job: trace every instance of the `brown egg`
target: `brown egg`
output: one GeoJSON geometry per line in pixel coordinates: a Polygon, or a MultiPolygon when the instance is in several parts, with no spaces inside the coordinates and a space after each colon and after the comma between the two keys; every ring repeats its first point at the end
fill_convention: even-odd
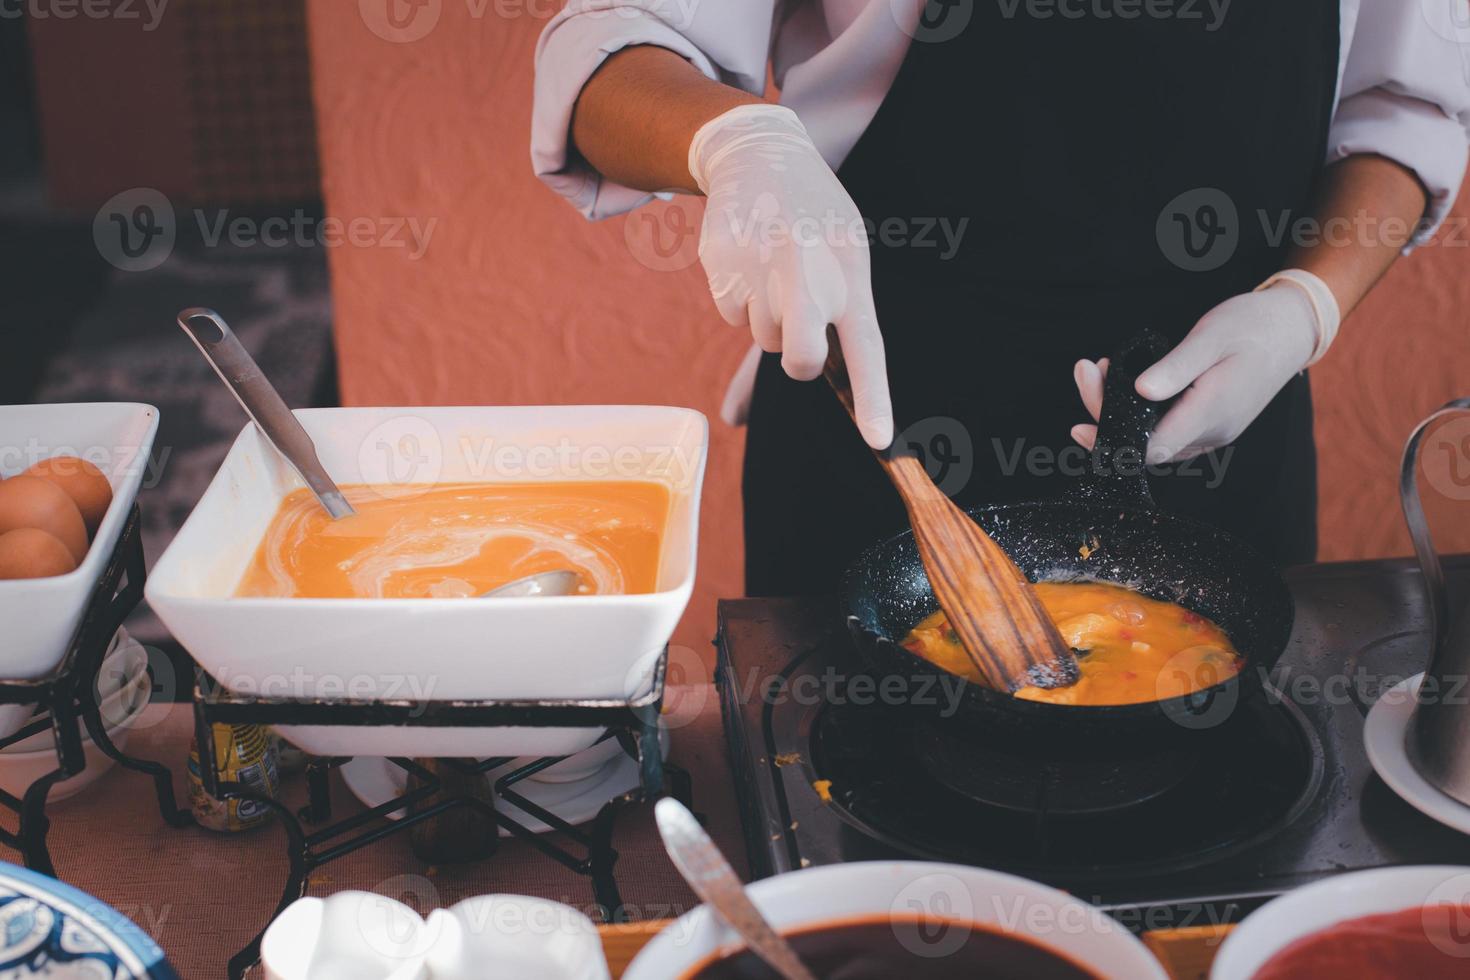
{"type": "Polygon", "coordinates": [[[55,484],[73,500],[82,516],[89,535],[95,533],[112,501],[113,493],[111,484],[101,470],[88,461],[72,456],[59,456],[38,463],[26,470],[22,475],[39,477],[55,484]]]}
{"type": "Polygon", "coordinates": [[[0,580],[42,578],[67,574],[76,568],[77,564],[67,546],[52,534],[33,528],[23,528],[0,534],[0,580]]]}
{"type": "Polygon", "coordinates": [[[0,534],[24,528],[34,528],[50,533],[64,544],[78,564],[84,559],[88,545],[86,526],[76,505],[66,493],[53,483],[35,476],[20,475],[0,483],[0,534]]]}

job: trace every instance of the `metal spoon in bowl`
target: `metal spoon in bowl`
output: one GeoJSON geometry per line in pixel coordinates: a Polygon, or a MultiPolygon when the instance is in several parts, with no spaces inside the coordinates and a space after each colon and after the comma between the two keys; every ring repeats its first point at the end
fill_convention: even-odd
{"type": "Polygon", "coordinates": [[[577,591],[579,579],[577,573],[569,570],[553,570],[524,577],[483,593],[479,598],[504,597],[548,597],[570,595],[577,591]]]}
{"type": "Polygon", "coordinates": [[[698,897],[739,934],[750,950],[786,980],[817,980],[787,941],[776,932],[750,900],[734,870],[689,810],[675,799],[663,798],[655,806],[656,821],[667,851],[676,867],[698,897]]]}
{"type": "Polygon", "coordinates": [[[177,322],[211,365],[264,436],[301,477],[334,520],[352,516],[355,511],[320,462],[312,440],[254,360],[219,314],[209,308],[195,307],[183,310],[177,316],[177,322]]]}

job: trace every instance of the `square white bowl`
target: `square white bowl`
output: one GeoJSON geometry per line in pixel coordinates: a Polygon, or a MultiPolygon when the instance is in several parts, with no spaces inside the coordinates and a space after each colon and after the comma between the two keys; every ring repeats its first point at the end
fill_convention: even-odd
{"type": "Polygon", "coordinates": [[[41,460],[64,454],[78,456],[98,466],[110,481],[114,497],[79,568],[65,575],[40,579],[0,581],[0,621],[5,624],[5,641],[0,646],[0,678],[29,679],[46,675],[61,662],[74,636],[88,602],[116,544],[141,485],[158,426],[158,410],[150,405],[131,403],[74,403],[0,406],[0,475],[11,478],[41,460]]]}
{"type": "MultiPolygon", "coordinates": [[[[660,557],[657,591],[648,594],[495,599],[328,599],[235,597],[234,593],[283,497],[303,484],[251,424],[243,429],[208,489],[151,574],[145,595],[158,616],[208,673],[232,692],[275,697],[352,697],[424,700],[482,699],[623,698],[647,692],[653,667],[687,605],[694,581],[699,503],[708,442],[707,420],[694,410],[651,406],[547,406],[543,407],[359,408],[297,411],[326,469],[339,484],[396,484],[403,493],[420,484],[538,482],[573,480],[658,480],[671,490],[671,509],[660,557]]],[[[589,747],[601,729],[489,729],[281,726],[280,733],[311,753],[324,754],[458,756],[565,754],[589,747]]]]}

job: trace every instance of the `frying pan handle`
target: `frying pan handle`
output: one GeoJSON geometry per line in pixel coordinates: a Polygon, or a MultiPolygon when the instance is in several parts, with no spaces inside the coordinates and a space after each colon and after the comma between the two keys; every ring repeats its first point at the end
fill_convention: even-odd
{"type": "Polygon", "coordinates": [[[1103,400],[1096,441],[1084,474],[1072,495],[1081,502],[1117,504],[1150,508],[1155,506],[1147,481],[1145,454],[1149,438],[1168,403],[1151,402],[1138,394],[1135,387],[1138,374],[1166,354],[1172,345],[1154,330],[1144,330],[1125,343],[1111,358],[1103,389],[1103,400]]]}

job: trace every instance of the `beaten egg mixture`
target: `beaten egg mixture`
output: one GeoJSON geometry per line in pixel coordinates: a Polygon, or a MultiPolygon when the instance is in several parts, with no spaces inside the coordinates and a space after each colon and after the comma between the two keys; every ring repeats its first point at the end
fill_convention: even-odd
{"type": "Polygon", "coordinates": [[[286,496],[235,592],[241,597],[376,598],[471,597],[528,575],[564,568],[577,572],[581,594],[645,594],[656,590],[661,546],[672,502],[668,487],[652,481],[589,481],[579,482],[370,487],[362,485],[341,488],[358,514],[334,522],[305,488],[286,496]]]}
{"type": "MultiPolygon", "coordinates": [[[[1124,587],[1100,582],[1037,583],[1036,593],[1067,644],[1077,652],[1081,678],[1073,686],[1050,689],[1027,687],[1017,690],[1016,697],[1059,704],[1084,705],[1118,705],[1168,699],[1213,686],[1238,673],[1245,664],[1222,629],[1210,621],[1175,604],[1152,599],[1124,587]]],[[[906,648],[950,672],[979,684],[980,676],[941,610],[923,619],[902,642],[906,648]]]]}

